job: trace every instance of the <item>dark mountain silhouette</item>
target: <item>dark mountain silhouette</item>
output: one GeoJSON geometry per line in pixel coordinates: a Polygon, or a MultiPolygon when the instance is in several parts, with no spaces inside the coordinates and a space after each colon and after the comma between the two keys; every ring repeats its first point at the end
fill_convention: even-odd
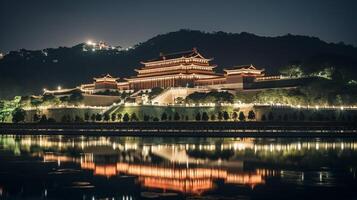
{"type": "Polygon", "coordinates": [[[303,63],[312,68],[322,65],[333,65],[344,69],[349,76],[356,77],[357,48],[343,44],[326,43],[315,37],[288,35],[276,37],[263,37],[244,32],[237,34],[221,32],[205,33],[200,31],[180,30],[180,31],[159,35],[145,42],[138,44],[132,49],[120,51],[116,50],[94,51],[83,51],[84,43],[71,47],[63,47],[32,51],[23,49],[7,53],[0,61],[0,97],[9,97],[17,95],[40,94],[43,88],[54,88],[58,85],[65,87],[73,87],[81,83],[92,82],[93,77],[108,73],[120,78],[135,75],[134,69],[141,66],[140,62],[158,57],[160,52],[167,53],[191,49],[195,46],[204,56],[214,58],[213,63],[218,65],[217,71],[236,65],[253,64],[266,69],[267,73],[274,74],[282,67],[295,62],[303,63]]]}

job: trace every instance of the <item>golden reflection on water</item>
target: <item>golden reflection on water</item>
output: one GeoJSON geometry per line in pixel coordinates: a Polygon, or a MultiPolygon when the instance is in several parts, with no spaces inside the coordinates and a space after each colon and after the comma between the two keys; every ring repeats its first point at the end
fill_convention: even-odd
{"type": "MultiPolygon", "coordinates": [[[[302,171],[286,170],[275,168],[257,167],[251,166],[248,171],[245,166],[248,162],[258,162],[262,165],[274,163],[285,164],[284,162],[290,163],[289,156],[299,156],[312,153],[318,153],[331,151],[336,152],[342,152],[346,151],[357,152],[357,140],[328,140],[314,139],[306,140],[300,139],[278,140],[268,140],[248,138],[210,139],[199,140],[191,138],[182,141],[168,140],[145,139],[141,138],[95,137],[35,136],[18,136],[9,135],[0,137],[0,149],[9,150],[18,155],[25,153],[42,158],[44,162],[57,162],[59,167],[62,163],[76,163],[81,169],[93,171],[93,175],[111,177],[126,175],[137,177],[141,185],[148,188],[177,191],[187,193],[200,194],[205,191],[212,190],[215,186],[215,182],[219,180],[226,184],[245,185],[253,188],[257,185],[264,184],[269,177],[279,177],[284,181],[298,184],[309,183],[317,185],[331,185],[334,181],[333,175],[327,171],[318,171],[306,173],[302,171]],[[154,158],[159,158],[159,162],[153,162],[154,158]],[[75,155],[67,153],[74,150],[75,155]],[[111,159],[103,161],[102,157],[111,159]]],[[[355,174],[355,168],[351,168],[351,173],[355,174]]]]}

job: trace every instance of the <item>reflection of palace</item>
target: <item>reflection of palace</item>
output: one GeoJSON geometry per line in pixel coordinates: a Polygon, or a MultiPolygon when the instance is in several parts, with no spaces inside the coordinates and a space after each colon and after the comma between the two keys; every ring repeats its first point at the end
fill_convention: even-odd
{"type": "MultiPolygon", "coordinates": [[[[198,145],[194,141],[185,143],[167,143],[163,141],[159,144],[133,138],[97,137],[73,137],[51,136],[0,136],[0,146],[16,153],[21,153],[21,151],[31,152],[31,155],[41,157],[44,162],[57,162],[59,167],[64,163],[75,163],[82,169],[92,171],[94,175],[109,177],[114,177],[124,175],[137,177],[141,185],[147,188],[158,189],[165,191],[176,191],[184,193],[199,194],[217,187],[217,183],[245,185],[251,187],[260,184],[264,184],[270,176],[279,176],[282,181],[298,184],[306,183],[327,186],[333,184],[334,176],[331,172],[318,170],[308,172],[268,168],[264,168],[265,164],[271,166],[271,157],[280,158],[274,161],[274,165],[293,163],[290,158],[294,160],[294,156],[301,156],[301,153],[311,153],[316,155],[311,158],[315,158],[318,152],[335,152],[337,157],[346,151],[351,152],[357,152],[357,142],[352,140],[332,142],[318,140],[281,142],[277,141],[263,142],[258,139],[225,140],[215,139],[202,141],[198,145]],[[217,152],[232,152],[227,158],[217,152]],[[245,164],[260,162],[257,166],[250,164],[247,170],[245,164]],[[201,156],[197,156],[191,152],[199,152],[201,156]],[[209,159],[208,155],[215,155],[214,158],[209,159]],[[65,152],[78,152],[70,155],[65,152]]],[[[325,159],[320,163],[325,163],[325,159]]]]}
{"type": "MultiPolygon", "coordinates": [[[[261,171],[255,172],[240,172],[236,173],[223,169],[217,168],[191,167],[182,167],[173,165],[169,166],[160,166],[149,164],[135,164],[120,162],[109,164],[97,164],[93,161],[88,161],[84,158],[79,159],[79,160],[72,157],[62,156],[58,156],[51,154],[42,155],[45,162],[80,162],[81,169],[86,169],[93,170],[94,174],[108,177],[115,176],[119,174],[134,175],[139,177],[139,180],[143,186],[150,188],[156,188],[166,190],[172,190],[187,193],[200,193],[204,191],[212,189],[214,187],[213,180],[222,180],[228,184],[242,184],[254,187],[255,185],[264,183],[263,176],[261,171]]],[[[91,156],[87,156],[89,159],[91,156]]]]}

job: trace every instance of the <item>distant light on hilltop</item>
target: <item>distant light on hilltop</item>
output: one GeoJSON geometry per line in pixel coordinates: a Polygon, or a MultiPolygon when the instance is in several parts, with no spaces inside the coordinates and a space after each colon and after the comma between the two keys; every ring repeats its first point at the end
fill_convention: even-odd
{"type": "Polygon", "coordinates": [[[94,43],[90,40],[89,40],[85,43],[88,45],[95,45],[95,43],[94,43]]]}
{"type": "Polygon", "coordinates": [[[105,42],[101,41],[97,42],[95,42],[91,40],[87,40],[85,43],[85,45],[83,47],[83,51],[90,51],[94,52],[98,50],[120,50],[120,48],[113,46],[109,45],[105,42]]]}

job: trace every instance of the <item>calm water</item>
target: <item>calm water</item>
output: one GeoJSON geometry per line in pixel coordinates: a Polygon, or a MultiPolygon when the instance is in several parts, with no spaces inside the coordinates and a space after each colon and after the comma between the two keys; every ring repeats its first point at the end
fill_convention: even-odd
{"type": "Polygon", "coordinates": [[[42,136],[22,136],[6,135],[0,137],[0,199],[118,199],[123,200],[146,199],[338,199],[357,199],[357,181],[356,177],[357,163],[357,139],[291,139],[217,138],[151,138],[129,137],[42,136]]]}

